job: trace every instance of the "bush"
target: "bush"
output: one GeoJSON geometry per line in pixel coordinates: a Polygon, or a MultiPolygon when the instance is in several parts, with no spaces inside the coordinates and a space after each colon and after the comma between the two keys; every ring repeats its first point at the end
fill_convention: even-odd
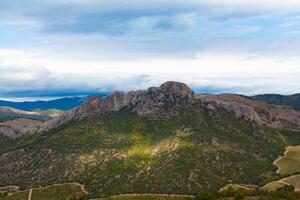
{"type": "Polygon", "coordinates": [[[196,197],[196,200],[214,200],[220,197],[220,195],[216,192],[203,192],[199,193],[196,197]]]}

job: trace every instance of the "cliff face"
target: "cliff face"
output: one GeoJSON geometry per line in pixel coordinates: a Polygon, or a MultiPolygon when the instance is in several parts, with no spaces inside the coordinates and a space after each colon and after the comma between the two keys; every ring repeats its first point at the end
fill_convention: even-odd
{"type": "Polygon", "coordinates": [[[167,82],[159,87],[152,87],[147,90],[143,91],[144,90],[136,91],[132,91],[126,94],[122,92],[116,92],[108,96],[103,99],[100,106],[102,111],[107,111],[118,110],[125,107],[135,112],[139,115],[143,117],[152,118],[167,117],[179,114],[181,110],[190,104],[193,100],[193,93],[188,86],[182,83],[172,82],[167,82]]]}

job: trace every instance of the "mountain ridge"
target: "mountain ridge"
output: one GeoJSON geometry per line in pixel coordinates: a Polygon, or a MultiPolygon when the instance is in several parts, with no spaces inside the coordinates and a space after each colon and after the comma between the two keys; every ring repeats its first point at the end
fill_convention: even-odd
{"type": "Polygon", "coordinates": [[[263,124],[278,128],[293,125],[300,127],[300,112],[292,110],[279,106],[269,105],[261,102],[257,102],[249,98],[238,95],[225,94],[215,95],[203,95],[195,94],[186,84],[172,81],[170,81],[163,84],[159,87],[151,87],[146,90],[131,91],[127,93],[119,92],[115,92],[102,98],[98,96],[92,97],[86,101],[86,103],[67,112],[57,118],[50,120],[48,130],[73,120],[77,120],[85,117],[98,115],[104,112],[116,111],[126,107],[141,116],[148,118],[157,118],[175,116],[179,114],[185,107],[199,99],[210,107],[214,104],[221,107],[225,108],[227,111],[234,112],[237,117],[244,117],[249,120],[254,121],[259,124],[263,124]]]}
{"type": "Polygon", "coordinates": [[[45,101],[40,101],[42,100],[36,101],[31,101],[17,102],[0,100],[0,106],[5,106],[26,111],[44,110],[53,109],[63,110],[65,111],[73,108],[80,105],[81,104],[85,101],[87,97],[64,97],[66,98],[61,98],[53,100],[45,101]]]}
{"type": "MultiPolygon", "coordinates": [[[[238,118],[244,118],[260,125],[266,125],[275,128],[300,127],[300,111],[297,111],[280,106],[271,105],[238,95],[227,94],[213,95],[207,95],[195,94],[186,84],[172,81],[170,81],[163,84],[159,87],[151,87],[146,90],[131,91],[127,93],[121,92],[114,92],[104,97],[94,96],[87,99],[86,102],[45,122],[38,124],[36,128],[32,127],[35,130],[40,133],[48,131],[73,121],[77,121],[86,118],[91,118],[107,112],[118,111],[125,108],[135,113],[144,118],[155,119],[166,118],[179,115],[187,107],[197,101],[199,101],[210,109],[215,109],[217,106],[223,108],[229,112],[232,112],[238,118]]],[[[20,133],[17,135],[21,136],[25,134],[20,133]]]]}
{"type": "Polygon", "coordinates": [[[300,110],[300,93],[295,93],[297,94],[289,95],[271,94],[265,94],[252,96],[252,98],[268,103],[273,104],[287,106],[295,109],[300,110]]]}

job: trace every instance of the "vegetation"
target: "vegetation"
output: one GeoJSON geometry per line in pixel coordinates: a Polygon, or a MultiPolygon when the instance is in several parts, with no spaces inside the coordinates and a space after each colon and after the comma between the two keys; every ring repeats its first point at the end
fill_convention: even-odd
{"type": "Polygon", "coordinates": [[[62,185],[56,185],[48,187],[33,189],[32,196],[32,200],[42,200],[40,199],[46,200],[50,200],[69,199],[75,197],[84,195],[85,194],[82,190],[81,186],[77,184],[64,184],[62,185]]]}
{"type": "Polygon", "coordinates": [[[281,130],[281,133],[284,137],[290,146],[291,145],[299,145],[300,143],[300,130],[288,129],[284,129],[286,130],[281,130]]]}
{"type": "MultiPolygon", "coordinates": [[[[34,188],[32,189],[32,193],[31,200],[65,200],[73,198],[82,196],[85,194],[80,185],[78,184],[71,184],[73,183],[69,184],[54,185],[46,187],[38,188],[34,188]]],[[[23,190],[25,191],[20,191],[14,192],[10,194],[3,195],[0,199],[7,200],[28,200],[29,190],[23,190]]]]}
{"type": "Polygon", "coordinates": [[[221,192],[204,192],[200,193],[196,196],[196,200],[298,200],[300,197],[300,193],[298,193],[286,190],[277,191],[269,192],[262,190],[251,190],[237,189],[239,190],[233,189],[228,189],[228,190],[221,192]]]}
{"type": "Polygon", "coordinates": [[[254,96],[254,98],[259,100],[264,101],[267,103],[275,104],[280,105],[288,106],[292,108],[300,110],[300,94],[297,94],[286,96],[274,94],[267,94],[263,95],[260,95],[254,96]]]}
{"type": "Polygon", "coordinates": [[[22,191],[16,192],[11,195],[7,195],[9,194],[7,193],[4,195],[0,196],[0,200],[27,200],[28,198],[29,190],[26,190],[22,191]]]}
{"type": "Polygon", "coordinates": [[[160,120],[151,120],[143,119],[135,114],[125,110],[105,114],[96,118],[71,123],[45,134],[31,136],[27,138],[8,143],[1,149],[2,153],[8,152],[12,157],[17,156],[20,163],[25,163],[19,167],[23,170],[17,170],[7,167],[16,163],[9,159],[0,165],[0,174],[10,173],[11,176],[0,176],[0,185],[16,184],[25,187],[31,185],[37,186],[42,185],[48,185],[61,182],[78,182],[84,184],[94,197],[105,197],[117,194],[136,193],[160,193],[183,194],[194,194],[200,191],[209,190],[216,190],[231,182],[250,184],[263,184],[276,179],[278,175],[272,174],[277,169],[272,163],[284,150],[287,143],[278,131],[273,129],[259,126],[251,122],[241,119],[237,119],[229,113],[222,110],[211,111],[199,104],[193,106],[178,117],[167,118],[160,120]],[[26,151],[23,156],[19,149],[26,151]]]}
{"type": "Polygon", "coordinates": [[[298,146],[291,146],[287,147],[285,154],[285,155],[274,163],[277,167],[278,165],[278,173],[283,174],[291,174],[300,172],[300,145],[298,146]]]}
{"type": "Polygon", "coordinates": [[[300,191],[300,175],[294,175],[283,179],[283,181],[291,185],[295,188],[296,191],[300,191]]]}
{"type": "Polygon", "coordinates": [[[287,185],[283,183],[278,181],[273,181],[267,184],[262,187],[263,190],[272,191],[274,191],[284,187],[285,186],[287,185]]]}
{"type": "Polygon", "coordinates": [[[121,195],[104,198],[96,199],[99,200],[193,200],[196,198],[191,196],[169,195],[150,195],[152,194],[146,195],[137,195],[134,194],[130,195],[121,195]]]}
{"type": "MultiPolygon", "coordinates": [[[[255,189],[250,189],[234,188],[228,187],[227,189],[220,192],[214,191],[205,191],[201,192],[196,195],[184,195],[162,194],[123,194],[106,197],[95,199],[93,196],[85,194],[80,185],[76,184],[64,184],[60,185],[54,185],[42,188],[34,188],[32,192],[32,200],[87,200],[91,199],[98,200],[298,200],[300,196],[300,193],[292,192],[293,188],[287,186],[282,189],[275,191],[269,192],[265,190],[255,189]]],[[[27,200],[28,198],[29,190],[25,190],[12,193],[8,197],[8,195],[0,197],[1,200],[27,200]]]]}

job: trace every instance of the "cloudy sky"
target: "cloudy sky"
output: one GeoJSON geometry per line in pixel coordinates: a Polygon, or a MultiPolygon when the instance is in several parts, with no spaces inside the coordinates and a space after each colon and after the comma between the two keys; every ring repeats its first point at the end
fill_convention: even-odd
{"type": "Polygon", "coordinates": [[[225,92],[246,94],[271,93],[290,94],[300,92],[300,0],[132,0],[0,0],[0,97],[4,98],[84,95],[119,90],[142,89],[152,85],[156,86],[167,80],[173,80],[185,82],[198,92],[218,93],[225,92]]]}

